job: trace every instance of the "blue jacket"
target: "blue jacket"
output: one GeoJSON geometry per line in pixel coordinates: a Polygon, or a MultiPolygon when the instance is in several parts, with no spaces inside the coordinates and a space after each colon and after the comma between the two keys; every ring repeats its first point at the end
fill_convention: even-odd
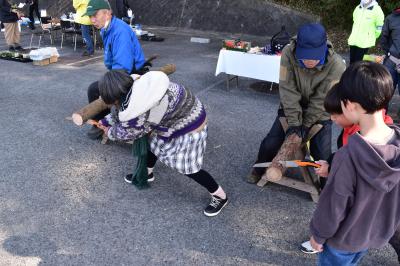
{"type": "Polygon", "coordinates": [[[145,62],[145,57],[138,40],[135,34],[128,24],[113,16],[110,24],[107,29],[101,29],[101,36],[103,40],[104,48],[104,64],[109,70],[114,69],[123,69],[130,73],[141,68],[145,62]]]}

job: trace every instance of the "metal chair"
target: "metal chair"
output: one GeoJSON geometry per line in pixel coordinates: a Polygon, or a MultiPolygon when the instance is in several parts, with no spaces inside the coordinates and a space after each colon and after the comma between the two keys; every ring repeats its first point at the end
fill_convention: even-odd
{"type": "Polygon", "coordinates": [[[61,50],[63,46],[64,36],[68,35],[72,35],[74,44],[74,51],[76,51],[76,47],[77,39],[78,35],[82,35],[79,24],[66,20],[62,20],[60,21],[61,29],[61,34],[62,32],[61,39],[61,50]]]}
{"type": "Polygon", "coordinates": [[[52,19],[51,17],[41,17],[40,20],[40,28],[37,30],[32,30],[31,33],[30,48],[32,48],[32,44],[34,35],[40,36],[39,37],[38,48],[40,48],[42,37],[47,34],[49,35],[51,44],[53,45],[54,40],[53,36],[53,32],[55,32],[61,29],[59,26],[53,24],[52,19]]]}

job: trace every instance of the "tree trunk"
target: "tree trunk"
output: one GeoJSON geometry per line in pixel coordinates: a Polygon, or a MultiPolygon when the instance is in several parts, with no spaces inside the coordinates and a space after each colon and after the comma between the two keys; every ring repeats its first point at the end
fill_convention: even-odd
{"type": "Polygon", "coordinates": [[[271,165],[266,172],[266,176],[267,180],[272,181],[278,181],[282,178],[283,174],[287,169],[281,165],[280,161],[288,161],[296,159],[296,152],[300,149],[302,141],[300,137],[295,134],[292,134],[285,140],[277,154],[273,160],[271,165]]]}
{"type": "Polygon", "coordinates": [[[109,106],[100,98],[90,103],[72,115],[72,120],[76,125],[81,126],[88,120],[94,116],[109,108],[109,106]]]}

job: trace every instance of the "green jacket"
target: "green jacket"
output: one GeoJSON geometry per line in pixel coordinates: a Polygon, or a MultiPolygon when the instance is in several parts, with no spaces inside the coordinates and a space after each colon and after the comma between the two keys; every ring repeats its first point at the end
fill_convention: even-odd
{"type": "Polygon", "coordinates": [[[356,7],[353,13],[353,21],[354,21],[351,34],[348,40],[348,44],[351,46],[356,46],[360,48],[369,48],[375,46],[376,39],[380,36],[384,22],[384,14],[380,6],[375,2],[370,6],[364,9],[360,4],[356,7]]]}
{"type": "Polygon", "coordinates": [[[324,110],[324,100],[327,93],[334,83],[339,81],[342,74],[345,70],[346,66],[343,60],[339,55],[335,53],[330,42],[328,40],[328,55],[324,65],[309,69],[300,66],[295,56],[296,39],[292,39],[291,43],[284,48],[282,53],[280,65],[280,78],[279,89],[281,105],[287,119],[289,126],[303,126],[310,127],[318,121],[330,120],[330,115],[324,110]]]}

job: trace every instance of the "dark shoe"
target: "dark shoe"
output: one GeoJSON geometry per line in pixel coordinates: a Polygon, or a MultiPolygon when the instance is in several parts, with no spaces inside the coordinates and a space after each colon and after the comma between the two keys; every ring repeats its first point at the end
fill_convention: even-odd
{"type": "Polygon", "coordinates": [[[154,173],[152,173],[148,175],[148,177],[147,181],[149,182],[153,182],[155,179],[154,175],[152,174],[154,173]]]}
{"type": "Polygon", "coordinates": [[[94,52],[91,53],[87,51],[84,51],[82,54],[83,57],[86,57],[87,55],[87,57],[95,55],[94,54],[94,52]]]}
{"type": "MultiPolygon", "coordinates": [[[[125,182],[130,183],[132,183],[133,178],[133,174],[129,174],[124,177],[125,182]]],[[[155,179],[153,173],[152,173],[148,175],[148,177],[147,181],[149,182],[153,182],[155,179]]]]}
{"type": "Polygon", "coordinates": [[[95,140],[100,138],[103,135],[104,131],[100,129],[95,126],[92,126],[90,130],[87,132],[87,136],[91,139],[95,140]]]}
{"type": "Polygon", "coordinates": [[[212,198],[210,204],[205,208],[204,213],[206,216],[210,217],[218,215],[228,202],[228,198],[224,199],[222,199],[217,196],[212,196],[212,198]]]}
{"type": "Polygon", "coordinates": [[[18,46],[14,48],[16,52],[17,51],[20,52],[24,52],[27,50],[21,47],[22,46],[18,46]]]}
{"type": "Polygon", "coordinates": [[[9,49],[7,49],[11,52],[15,52],[15,48],[13,46],[9,46],[9,49]]]}
{"type": "Polygon", "coordinates": [[[251,173],[247,176],[246,180],[248,183],[255,184],[260,180],[262,175],[259,174],[253,169],[251,173]]]}
{"type": "Polygon", "coordinates": [[[129,174],[124,177],[125,182],[130,183],[131,185],[133,178],[133,174],[129,174]]]}
{"type": "Polygon", "coordinates": [[[306,241],[302,243],[300,247],[300,251],[304,252],[302,253],[310,254],[314,254],[318,253],[318,251],[312,248],[310,241],[306,241]]]}

